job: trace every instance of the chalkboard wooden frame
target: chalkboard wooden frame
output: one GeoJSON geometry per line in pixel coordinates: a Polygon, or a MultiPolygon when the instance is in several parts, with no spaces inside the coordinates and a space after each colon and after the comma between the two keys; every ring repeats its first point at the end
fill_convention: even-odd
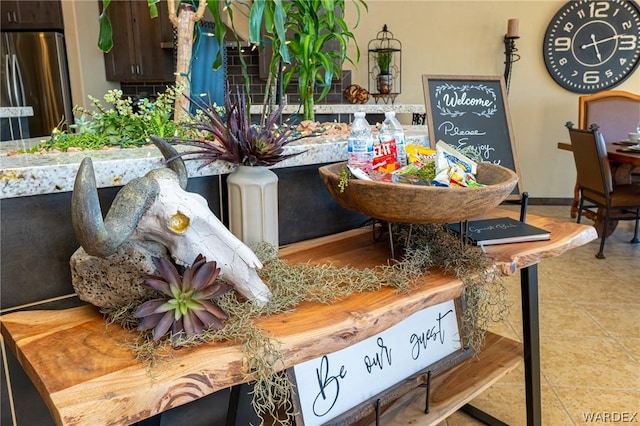
{"type": "Polygon", "coordinates": [[[505,82],[503,76],[428,75],[422,75],[426,114],[430,144],[434,148],[439,139],[458,149],[463,149],[469,145],[475,146],[480,157],[473,160],[494,162],[511,169],[518,175],[519,179],[514,191],[507,199],[521,199],[523,193],[520,170],[513,135],[505,82]],[[467,94],[478,94],[476,98],[467,98],[467,94]]]}
{"type": "MultiPolygon", "coordinates": [[[[446,371],[474,355],[475,351],[470,347],[460,347],[460,348],[407,377],[370,398],[361,402],[350,409],[326,422],[322,423],[323,426],[338,426],[348,424],[374,424],[376,417],[376,407],[379,403],[379,414],[383,413],[385,408],[392,404],[399,398],[417,388],[426,386],[427,374],[431,375],[431,380],[439,374],[446,371]]],[[[309,408],[303,406],[296,390],[299,385],[295,372],[294,367],[290,367],[286,373],[293,384],[295,389],[291,397],[295,412],[295,425],[300,426],[305,426],[302,411],[309,408]]],[[[453,300],[458,331],[458,335],[462,335],[463,331],[462,325],[464,313],[467,307],[464,296],[460,296],[453,300]]]]}

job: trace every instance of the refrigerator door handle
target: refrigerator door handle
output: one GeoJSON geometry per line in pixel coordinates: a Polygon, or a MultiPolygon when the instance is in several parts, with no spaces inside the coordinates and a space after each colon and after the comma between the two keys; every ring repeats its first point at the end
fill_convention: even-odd
{"type": "Polygon", "coordinates": [[[7,90],[7,94],[9,99],[10,106],[15,106],[14,93],[12,90],[11,84],[14,79],[12,79],[10,54],[6,54],[4,63],[5,67],[5,82],[7,90]]]}
{"type": "Polygon", "coordinates": [[[25,99],[24,84],[18,60],[16,54],[13,54],[13,60],[14,80],[15,98],[16,96],[17,106],[25,106],[25,99]],[[17,90],[20,89],[20,91],[17,90]]]}

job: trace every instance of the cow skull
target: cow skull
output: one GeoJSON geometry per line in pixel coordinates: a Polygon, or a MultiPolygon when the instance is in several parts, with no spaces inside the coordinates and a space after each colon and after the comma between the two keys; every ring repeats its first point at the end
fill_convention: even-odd
{"type": "MultiPolygon", "coordinates": [[[[211,211],[203,197],[198,194],[185,191],[187,179],[185,163],[178,157],[169,163],[169,167],[152,170],[143,177],[132,180],[120,190],[104,220],[99,205],[93,164],[89,157],[82,161],[76,178],[72,200],[72,220],[75,233],[81,245],[89,255],[104,257],[113,254],[126,239],[151,240],[163,244],[177,263],[190,266],[199,253],[209,260],[215,260],[221,269],[220,276],[234,284],[237,291],[248,299],[262,305],[268,302],[271,293],[255,271],[263,266],[254,252],[228,230],[211,211]]],[[[177,154],[174,148],[161,139],[152,137],[153,142],[161,151],[166,159],[174,158],[177,154]]]]}

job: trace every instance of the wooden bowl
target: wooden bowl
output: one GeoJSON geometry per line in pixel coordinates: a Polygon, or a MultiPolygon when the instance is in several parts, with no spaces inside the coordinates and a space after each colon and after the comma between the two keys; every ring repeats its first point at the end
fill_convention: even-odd
{"type": "Polygon", "coordinates": [[[486,185],[478,188],[422,186],[406,184],[368,181],[351,178],[342,193],[339,188],[340,170],[347,165],[343,162],[320,167],[319,172],[324,183],[331,195],[341,206],[374,218],[390,222],[409,223],[450,223],[457,222],[481,215],[495,208],[510,195],[518,180],[517,174],[510,169],[490,163],[478,163],[477,181],[486,185]]]}

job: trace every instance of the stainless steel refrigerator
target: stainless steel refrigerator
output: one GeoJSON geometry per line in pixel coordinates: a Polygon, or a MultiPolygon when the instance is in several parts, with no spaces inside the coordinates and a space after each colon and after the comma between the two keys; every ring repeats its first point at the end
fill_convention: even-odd
{"type": "Polygon", "coordinates": [[[32,106],[34,116],[27,118],[30,137],[50,136],[52,130],[63,120],[70,124],[73,122],[72,108],[67,60],[63,33],[49,31],[47,32],[1,32],[0,57],[2,61],[0,72],[0,106],[7,107],[32,106]]]}

